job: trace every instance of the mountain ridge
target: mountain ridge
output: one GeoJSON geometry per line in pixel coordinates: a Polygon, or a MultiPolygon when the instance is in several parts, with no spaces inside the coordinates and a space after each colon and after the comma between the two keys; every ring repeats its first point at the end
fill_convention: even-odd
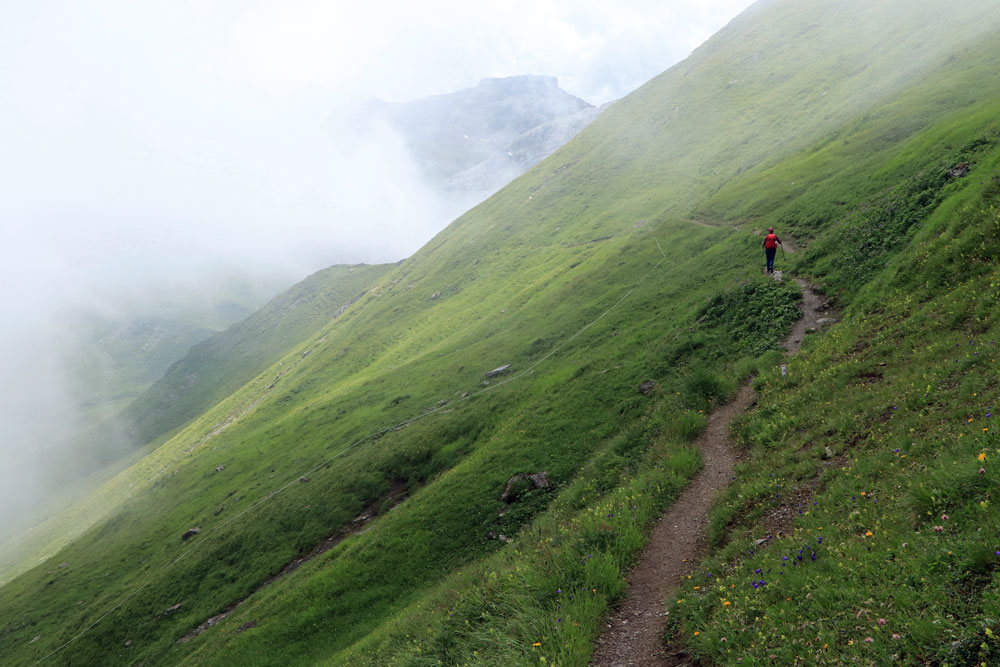
{"type": "Polygon", "coordinates": [[[362,124],[385,123],[399,131],[431,186],[454,196],[464,195],[472,204],[477,203],[522,173],[564,143],[598,115],[600,110],[559,88],[556,77],[536,75],[521,75],[498,78],[484,78],[476,86],[449,93],[430,96],[407,102],[370,101],[364,107],[362,124]]]}
{"type": "MultiPolygon", "coordinates": [[[[670,608],[676,629],[697,657],[722,663],[809,655],[826,662],[900,653],[911,662],[976,653],[996,589],[992,556],[953,569],[930,527],[915,536],[906,505],[954,516],[946,535],[964,547],[999,534],[996,521],[978,509],[993,471],[950,473],[950,450],[971,465],[981,444],[943,424],[956,406],[976,423],[971,395],[989,386],[989,346],[945,358],[955,335],[994,333],[996,218],[1000,81],[994,66],[1000,9],[972,2],[941,18],[934,3],[790,2],[758,3],[684,62],[610,108],[570,143],[466,215],[389,273],[332,324],[249,384],[202,415],[114,483],[134,494],[111,518],[61,552],[69,566],[53,573],[37,569],[0,588],[0,608],[19,620],[0,627],[14,641],[5,654],[25,662],[51,650],[142,584],[129,602],[66,649],[75,661],[316,664],[467,664],[586,663],[607,607],[616,603],[646,530],[701,465],[691,445],[709,412],[752,375],[760,406],[736,426],[752,457],[709,522],[710,556],[696,586],[670,608]],[[837,327],[808,336],[787,377],[778,370],[778,344],[796,316],[797,288],[758,275],[760,224],[782,225],[811,242],[790,268],[812,276],[845,313],[837,327]],[[816,508],[794,520],[795,540],[826,538],[816,562],[750,587],[757,519],[813,476],[816,508]],[[369,526],[255,595],[219,625],[181,646],[181,638],[374,506],[384,510],[369,526]],[[913,35],[858,72],[866,51],[848,48],[858,20],[893,14],[892,29],[913,35]],[[733,80],[735,56],[784,35],[783,70],[759,73],[742,89],[733,80]],[[948,56],[975,88],[975,105],[936,103],[949,84],[948,56]],[[823,90],[802,87],[827,71],[847,92],[816,126],[823,90]],[[899,639],[853,628],[870,595],[899,639]],[[550,483],[508,503],[499,496],[518,474],[546,471],[550,483]],[[467,400],[488,371],[503,365],[533,373],[467,400]],[[916,592],[905,587],[920,570],[892,558],[906,538],[920,566],[935,574],[916,592]],[[983,591],[956,614],[947,611],[954,585],[969,586],[968,570],[983,591]],[[942,488],[971,488],[973,503],[955,494],[941,505],[919,474],[924,464],[942,488]],[[122,562],[149,563],[145,572],[124,568],[111,580],[91,565],[110,552],[122,562]],[[860,267],[846,239],[880,239],[875,265],[860,267]],[[907,427],[949,436],[939,461],[928,443],[907,444],[907,427]],[[735,204],[720,226],[691,225],[688,214],[718,210],[727,196],[735,204]],[[939,40],[904,77],[896,65],[930,33],[939,40]],[[932,404],[921,403],[922,367],[947,386],[932,404]],[[844,61],[833,62],[791,33],[829,46],[844,40],[844,61]],[[825,443],[846,465],[820,464],[825,443]],[[970,178],[948,176],[958,162],[971,164],[970,178]],[[843,201],[829,217],[814,214],[827,201],[843,201]],[[788,195],[799,169],[809,189],[788,195]],[[868,591],[864,578],[887,577],[886,586],[868,591]],[[875,488],[881,504],[854,505],[875,488]],[[66,610],[59,602],[84,597],[86,604],[66,610]],[[203,531],[184,544],[180,536],[196,525],[203,531]],[[918,354],[922,365],[909,370],[905,354],[918,354]],[[954,333],[933,338],[932,321],[954,333]],[[822,609],[827,627],[817,627],[813,606],[822,609]],[[886,596],[905,596],[911,603],[898,608],[886,596]],[[908,319],[918,294],[921,320],[908,319]],[[924,348],[904,349],[904,333],[924,348]],[[898,457],[907,446],[918,468],[898,457]],[[835,148],[856,145],[864,159],[835,148]],[[878,487],[891,474],[899,489],[878,487]]],[[[790,554],[785,542],[764,540],[761,559],[790,554]]]]}

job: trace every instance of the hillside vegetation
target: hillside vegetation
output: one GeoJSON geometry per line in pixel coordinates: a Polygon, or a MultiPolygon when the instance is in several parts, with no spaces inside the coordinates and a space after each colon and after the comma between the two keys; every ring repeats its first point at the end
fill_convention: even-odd
{"type": "Polygon", "coordinates": [[[984,0],[941,9],[939,2],[760,1],[683,62],[612,107],[565,147],[447,228],[412,257],[377,278],[365,296],[251,380],[209,408],[86,501],[109,515],[51,558],[0,587],[0,661],[6,663],[269,665],[587,664],[604,612],[618,600],[648,528],[701,465],[692,443],[706,415],[752,375],[758,402],[736,427],[746,456],[731,487],[712,512],[712,553],[669,607],[677,643],[707,663],[990,664],[996,650],[1000,523],[991,507],[1000,447],[990,422],[996,389],[1000,168],[1000,8],[984,0]],[[840,311],[840,323],[810,336],[782,376],[778,343],[797,317],[798,288],[760,275],[760,229],[773,223],[800,248],[779,267],[810,279],[840,311]],[[545,471],[547,486],[514,477],[545,471]],[[510,373],[486,379],[484,373],[509,363],[510,373]]]}
{"type": "Polygon", "coordinates": [[[354,302],[389,269],[388,265],[337,265],[317,272],[268,302],[260,311],[195,345],[170,366],[165,374],[117,415],[85,431],[76,439],[73,462],[60,462],[46,466],[61,492],[46,500],[47,507],[34,507],[38,520],[31,531],[0,540],[0,579],[8,578],[77,535],[114,509],[105,494],[78,501],[93,488],[108,466],[127,467],[148,446],[159,444],[172,432],[211,407],[281,359],[288,350],[312,336],[354,302]],[[57,511],[60,506],[71,503],[69,511],[57,511]]]}
{"type": "Polygon", "coordinates": [[[258,312],[195,346],[168,369],[165,375],[126,409],[119,419],[126,421],[133,432],[131,439],[136,443],[146,443],[165,433],[172,431],[228,396],[252,379],[262,370],[279,361],[288,349],[304,341],[357,300],[389,270],[389,265],[338,265],[315,273],[269,302],[258,312]]]}

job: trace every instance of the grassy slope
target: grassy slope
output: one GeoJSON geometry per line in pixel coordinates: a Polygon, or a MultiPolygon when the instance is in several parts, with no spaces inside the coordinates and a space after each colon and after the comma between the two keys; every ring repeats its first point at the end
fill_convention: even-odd
{"type": "Polygon", "coordinates": [[[185,355],[190,348],[213,335],[213,330],[163,318],[144,318],[123,324],[119,322],[89,321],[71,328],[79,339],[87,340],[87,349],[75,349],[64,356],[71,358],[70,372],[74,378],[79,378],[77,392],[83,396],[80,419],[83,429],[109,419],[157,381],[171,364],[185,355]]]}
{"type": "Polygon", "coordinates": [[[280,359],[289,348],[302,342],[333,318],[338,311],[360,297],[391,268],[387,265],[341,266],[337,265],[315,273],[273,299],[258,312],[198,345],[168,369],[165,375],[126,409],[122,417],[134,426],[136,442],[147,443],[187,422],[234,392],[260,372],[280,359]]]}
{"type": "MultiPolygon", "coordinates": [[[[195,346],[171,366],[163,377],[134,401],[116,418],[97,427],[84,437],[88,442],[121,441],[122,424],[130,424],[127,440],[135,447],[159,440],[225,398],[326,325],[341,308],[360,296],[390,269],[387,265],[338,266],[317,272],[268,302],[260,311],[195,346]]],[[[59,549],[95,522],[113,512],[127,497],[119,480],[113,481],[88,499],[87,495],[104,481],[108,471],[101,469],[81,479],[76,469],[58,497],[50,498],[50,516],[22,534],[7,537],[0,546],[0,577],[10,578],[59,549]]],[[[137,460],[136,454],[127,454],[114,464],[123,467],[137,460]]]]}
{"type": "MultiPolygon", "coordinates": [[[[973,155],[976,167],[907,238],[903,249],[854,296],[842,322],[827,336],[819,338],[790,364],[787,378],[769,371],[755,382],[761,399],[736,430],[749,451],[737,481],[713,515],[713,533],[719,549],[692,583],[699,591],[685,591],[679,628],[696,653],[713,662],[791,661],[795,655],[809,663],[996,664],[1000,650],[997,605],[1000,600],[1000,524],[991,504],[1000,483],[991,463],[1000,453],[993,413],[996,404],[1000,325],[997,321],[1000,247],[1000,156],[998,126],[984,133],[992,140],[973,155]],[[781,528],[783,535],[756,548],[755,542],[781,528]],[[776,521],[780,506],[791,509],[794,520],[776,521]],[[826,462],[821,455],[828,446],[836,458],[826,462]],[[703,585],[710,571],[713,585],[703,585]]],[[[931,153],[968,126],[961,122],[915,137],[915,145],[931,153]]]]}
{"type": "MultiPolygon", "coordinates": [[[[767,396],[781,386],[781,397],[749,416],[739,430],[755,456],[740,469],[740,479],[714,514],[713,535],[719,549],[673,610],[688,646],[710,662],[810,662],[950,660],[963,665],[974,659],[996,660],[997,646],[983,628],[996,632],[996,595],[987,584],[999,565],[1000,524],[982,521],[994,483],[978,475],[976,456],[997,443],[987,430],[992,399],[975,400],[995,390],[996,353],[982,349],[995,339],[997,216],[998,80],[988,73],[998,65],[996,38],[969,45],[942,70],[895,98],[892,104],[862,116],[807,152],[747,174],[698,208],[702,214],[782,225],[813,245],[797,263],[799,273],[811,274],[847,309],[848,321],[828,337],[816,337],[835,350],[814,357],[810,347],[789,367],[812,379],[808,392],[773,368],[756,386],[767,396]],[[863,461],[867,481],[858,485],[855,473],[840,474],[841,483],[822,497],[813,487],[837,476],[820,457],[828,443],[836,454],[849,452],[889,415],[906,387],[911,393],[933,374],[952,375],[954,337],[973,347],[956,360],[979,370],[920,419],[909,418],[875,455],[863,461]],[[970,435],[969,424],[979,421],[975,441],[966,444],[966,469],[948,469],[962,454],[944,447],[935,477],[922,479],[924,467],[910,463],[908,497],[892,515],[868,508],[866,525],[849,495],[869,499],[920,432],[939,433],[943,416],[950,416],[950,429],[970,435]],[[900,560],[899,544],[915,547],[911,532],[916,514],[924,522],[958,507],[967,512],[964,534],[952,524],[947,548],[934,541],[890,578],[882,570],[900,560]],[[776,523],[782,507],[815,516],[798,520],[803,534],[755,550],[755,540],[792,527],[776,523]],[[875,360],[891,357],[904,379],[875,398],[856,389],[884,375],[875,360]],[[820,538],[838,541],[824,567],[816,568],[810,556],[820,538]],[[866,527],[892,535],[893,543],[879,551],[864,543],[866,527]],[[935,304],[901,328],[917,294],[935,304]],[[948,168],[970,159],[977,169],[963,180],[948,177],[948,168]],[[780,565],[801,555],[813,569],[807,574],[780,565]],[[917,128],[891,141],[873,141],[903,124],[917,128]],[[788,197],[786,182],[808,182],[799,197],[788,197]],[[966,287],[937,301],[933,297],[963,282],[966,287]],[[945,563],[940,559],[959,553],[958,544],[965,554],[960,562],[945,563]],[[858,323],[849,317],[855,309],[871,311],[858,323]],[[864,350],[872,339],[882,342],[878,354],[864,350]],[[959,334],[942,336],[941,320],[959,334]],[[836,509],[819,515],[824,500],[836,509]],[[852,390],[841,403],[837,388],[852,390]],[[897,302],[887,318],[885,300],[897,302]],[[927,574],[945,574],[935,585],[927,574]],[[870,622],[858,625],[859,610],[870,622]]],[[[530,556],[490,563],[510,581],[506,585],[458,583],[414,606],[377,636],[340,656],[349,663],[364,655],[374,664],[412,664],[473,661],[496,664],[544,657],[561,665],[586,662],[580,636],[593,637],[592,614],[570,607],[553,590],[563,582],[551,561],[543,565],[547,577],[521,571],[568,531],[543,525],[544,536],[520,548],[530,556]],[[517,600],[531,584],[550,583],[531,606],[517,600]],[[504,619],[482,620],[483,610],[497,612],[485,599],[499,592],[504,619]],[[498,637],[517,636],[514,652],[498,637]],[[459,585],[472,586],[476,593],[455,595],[459,585]]],[[[615,526],[616,535],[629,542],[630,526],[615,526]]],[[[571,531],[586,536],[598,521],[571,531]]]]}
{"type": "MultiPolygon", "coordinates": [[[[801,272],[812,272],[847,304],[843,322],[827,336],[817,338],[790,366],[787,378],[770,371],[756,381],[760,401],[736,429],[749,454],[737,481],[713,515],[713,536],[719,548],[692,583],[700,589],[681,592],[677,627],[696,654],[717,663],[801,660],[811,664],[995,664],[1000,658],[997,609],[1000,598],[1000,522],[990,506],[999,484],[990,462],[1000,451],[992,414],[997,394],[1000,231],[1000,125],[996,122],[1000,101],[995,83],[957,65],[897,100],[888,114],[858,123],[858,136],[872,139],[909,111],[918,130],[906,141],[855,161],[845,156],[861,143],[849,135],[774,171],[809,174],[813,183],[770,215],[798,220],[800,229],[824,230],[799,263],[801,272]],[[947,176],[949,166],[970,160],[974,170],[960,180],[947,176]],[[945,118],[931,124],[927,107],[947,108],[945,118]],[[844,196],[853,187],[868,195],[859,206],[844,196]],[[930,100],[926,93],[937,82],[947,93],[930,100]],[[814,172],[803,167],[808,163],[828,165],[814,172]],[[777,534],[783,535],[758,546],[756,540],[777,534]],[[845,205],[822,206],[843,197],[845,205]],[[835,458],[822,458],[827,447],[835,458]]],[[[969,61],[996,68],[999,39],[966,48],[969,61]]]]}
{"type": "Polygon", "coordinates": [[[274,277],[255,280],[233,278],[203,285],[203,293],[185,293],[183,289],[172,295],[148,293],[140,303],[119,303],[115,314],[79,313],[66,322],[66,338],[59,351],[70,374],[70,390],[79,400],[81,430],[111,418],[156,382],[172,364],[186,354],[191,347],[250,315],[276,293],[288,286],[287,280],[274,277]]]}
{"type": "MultiPolygon", "coordinates": [[[[810,26],[818,3],[770,3],[755,9],[684,63],[607,112],[577,140],[442,233],[322,333],[200,418],[114,483],[133,494],[129,505],[58,555],[68,568],[40,567],[0,589],[6,623],[0,628],[3,656],[14,663],[46,654],[141,584],[140,592],[59,656],[66,662],[128,664],[138,659],[229,664],[303,663],[334,657],[420,664],[424,659],[505,663],[542,658],[585,663],[601,611],[621,590],[621,573],[640,544],[642,529],[698,465],[685,442],[698,429],[699,413],[734,386],[720,379],[769,365],[744,359],[761,341],[731,338],[732,321],[696,324],[706,299],[725,291],[741,311],[765,324],[764,304],[789,304],[795,293],[760,281],[738,286],[758,255],[752,237],[680,222],[735,177],[762,183],[801,147],[812,145],[872,104],[914,79],[889,75],[877,60],[861,72],[841,64],[828,72],[851,72],[836,106],[800,94],[829,61],[788,37],[766,77],[733,56],[810,26]],[[396,423],[479,387],[483,371],[505,362],[527,369],[633,289],[627,300],[537,368],[534,374],[443,409],[402,430],[360,444],[241,519],[225,525],[235,514],[383,425],[396,423]],[[248,592],[290,559],[402,490],[411,497],[361,533],[251,599],[232,618],[187,645],[173,641],[248,592]],[[555,491],[531,494],[508,514],[497,496],[512,473],[548,469],[555,491]],[[736,106],[721,114],[733,86],[733,66],[751,78],[736,106]],[[637,382],[653,377],[661,386],[649,398],[637,395],[637,382]],[[493,529],[521,537],[505,548],[485,536],[493,529]],[[748,134],[746,126],[782,112],[781,123],[748,134]],[[180,543],[179,534],[195,524],[204,530],[192,543],[180,543]],[[661,260],[655,237],[670,256],[640,285],[639,280],[661,260]],[[183,607],[165,618],[161,612],[179,601],[183,607]],[[575,245],[611,233],[615,239],[575,245]],[[816,110],[830,111],[817,125],[816,110]]],[[[899,22],[907,33],[935,32],[940,53],[955,41],[976,2],[927,28],[926,3],[910,4],[899,22]]],[[[842,161],[831,187],[850,212],[879,188],[849,189],[852,162],[842,161]]],[[[918,179],[924,153],[895,148],[907,135],[882,147],[884,156],[897,160],[896,178],[918,179]]],[[[837,45],[846,41],[843,26],[830,22],[806,33],[837,45]]],[[[746,211],[761,218],[788,210],[775,182],[771,204],[746,211]]],[[[888,42],[884,66],[904,60],[912,44],[888,42]]],[[[816,221],[816,249],[841,220],[816,221]]],[[[980,86],[996,85],[993,69],[980,69],[980,86]]],[[[864,60],[864,50],[841,49],[848,63],[864,60]]],[[[846,272],[832,269],[825,278],[835,289],[846,272]]],[[[777,322],[765,335],[774,342],[788,323],[777,322]]],[[[842,11],[862,12],[862,3],[838,3],[842,11]]],[[[914,64],[926,75],[934,58],[914,64]]],[[[827,254],[806,258],[818,267],[827,254]]]]}

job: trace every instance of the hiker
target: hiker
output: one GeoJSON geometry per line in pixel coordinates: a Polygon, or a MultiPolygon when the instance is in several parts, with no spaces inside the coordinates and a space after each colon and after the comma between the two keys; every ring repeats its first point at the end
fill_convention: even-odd
{"type": "Polygon", "coordinates": [[[774,263],[778,245],[782,244],[781,240],[774,232],[774,228],[770,227],[761,246],[765,249],[766,261],[766,269],[767,273],[774,273],[774,263]]]}

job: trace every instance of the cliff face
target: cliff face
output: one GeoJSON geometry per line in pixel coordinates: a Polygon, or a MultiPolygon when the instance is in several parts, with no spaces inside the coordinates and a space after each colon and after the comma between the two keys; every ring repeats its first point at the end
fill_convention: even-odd
{"type": "Polygon", "coordinates": [[[472,88],[404,103],[373,102],[367,107],[366,122],[384,122],[400,131],[429,182],[434,186],[455,193],[472,193],[482,200],[562,145],[598,115],[600,110],[560,89],[554,76],[516,76],[485,79],[472,88]]]}

